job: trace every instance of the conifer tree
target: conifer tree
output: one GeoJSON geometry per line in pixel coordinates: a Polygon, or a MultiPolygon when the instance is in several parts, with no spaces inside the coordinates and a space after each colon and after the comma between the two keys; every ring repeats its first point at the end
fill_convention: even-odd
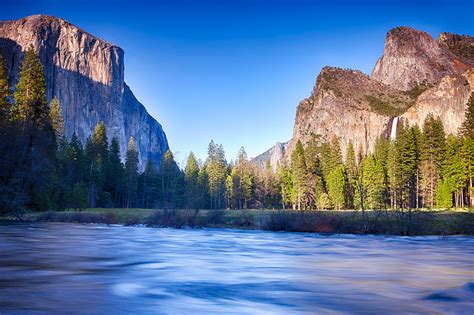
{"type": "Polygon", "coordinates": [[[105,124],[102,122],[98,122],[92,134],[87,140],[85,150],[85,157],[87,170],[88,194],[88,201],[89,207],[96,207],[101,196],[102,191],[105,179],[105,174],[108,151],[108,142],[105,124]]]}
{"type": "Polygon", "coordinates": [[[291,172],[291,169],[283,165],[278,164],[276,174],[278,181],[280,185],[281,205],[284,210],[288,204],[290,205],[292,201],[292,197],[294,194],[293,180],[293,176],[291,172]]]}
{"type": "Polygon", "coordinates": [[[277,180],[272,168],[270,161],[266,160],[264,168],[261,174],[261,182],[263,193],[263,195],[260,200],[262,201],[263,205],[267,208],[275,208],[280,205],[279,188],[280,184],[277,180]]]}
{"type": "Polygon", "coordinates": [[[186,206],[196,210],[200,208],[199,199],[199,166],[197,161],[193,152],[191,152],[188,157],[187,162],[185,168],[185,183],[186,187],[185,188],[186,206]]]}
{"type": "Polygon", "coordinates": [[[43,129],[47,126],[48,118],[48,111],[46,95],[46,83],[44,78],[43,67],[32,45],[27,50],[24,55],[23,61],[20,70],[20,78],[16,86],[14,97],[15,102],[11,110],[11,120],[22,122],[30,122],[38,128],[43,129]]]}
{"type": "Polygon", "coordinates": [[[451,208],[453,204],[452,201],[452,193],[451,188],[447,180],[441,179],[440,179],[437,185],[436,192],[436,198],[435,196],[436,203],[436,207],[441,208],[451,208]]]}
{"type": "Polygon", "coordinates": [[[240,200],[238,201],[239,209],[248,209],[250,201],[252,197],[252,188],[254,179],[251,172],[251,166],[248,160],[248,158],[244,148],[241,147],[238,153],[236,165],[237,175],[239,179],[238,187],[240,200]]]}
{"type": "Polygon", "coordinates": [[[183,198],[184,183],[184,179],[180,170],[174,159],[174,157],[171,151],[167,150],[164,155],[160,164],[160,168],[158,173],[158,177],[160,184],[159,186],[161,191],[160,196],[161,201],[162,199],[163,208],[166,210],[180,205],[179,201],[183,198]]]}
{"type": "Polygon", "coordinates": [[[422,179],[421,184],[423,192],[423,202],[433,208],[435,203],[435,198],[436,186],[441,176],[442,170],[442,162],[444,158],[445,144],[445,135],[442,122],[439,118],[435,119],[433,115],[429,113],[424,122],[421,149],[421,173],[422,179]]]}
{"type": "Polygon", "coordinates": [[[460,154],[462,159],[462,163],[465,168],[467,179],[467,192],[469,196],[469,204],[472,208],[474,205],[474,148],[474,140],[470,136],[466,136],[463,140],[463,142],[460,154]]]}
{"type": "Polygon", "coordinates": [[[201,208],[211,209],[211,205],[207,202],[210,200],[210,196],[208,188],[209,179],[207,171],[205,167],[200,166],[198,178],[199,192],[198,198],[199,196],[198,203],[201,208]]]}
{"type": "Polygon", "coordinates": [[[298,210],[304,209],[306,205],[305,198],[307,190],[307,168],[303,146],[300,140],[298,140],[294,149],[291,156],[291,170],[293,177],[293,187],[294,195],[292,199],[295,206],[298,210]]]}
{"type": "Polygon", "coordinates": [[[447,140],[444,169],[443,174],[443,178],[453,194],[454,194],[454,202],[456,207],[464,207],[464,188],[467,180],[466,165],[464,165],[463,160],[460,154],[458,154],[460,147],[459,140],[451,134],[447,139],[447,140]]]}
{"type": "Polygon", "coordinates": [[[4,119],[6,119],[10,105],[9,100],[10,92],[8,82],[8,73],[6,67],[5,60],[2,54],[0,54],[0,123],[3,123],[4,119]]]}
{"type": "Polygon", "coordinates": [[[65,144],[65,138],[64,119],[62,115],[61,106],[57,97],[54,97],[52,101],[50,102],[49,115],[50,122],[52,126],[55,136],[56,142],[59,148],[63,147],[65,144]]]}
{"type": "Polygon", "coordinates": [[[13,179],[19,184],[20,190],[26,192],[27,206],[39,210],[51,207],[51,189],[54,182],[54,161],[56,150],[53,132],[49,121],[46,94],[46,83],[44,77],[42,65],[32,46],[25,53],[20,69],[19,78],[14,95],[14,104],[11,108],[9,118],[15,130],[14,134],[16,147],[11,149],[15,154],[16,165],[14,167],[16,174],[13,179]]]}
{"type": "Polygon", "coordinates": [[[416,207],[417,193],[417,186],[419,159],[419,137],[420,133],[418,128],[406,125],[400,127],[395,144],[396,150],[395,162],[396,166],[395,178],[398,201],[399,205],[403,208],[412,208],[416,207]]]}
{"type": "Polygon", "coordinates": [[[364,190],[363,193],[364,198],[366,207],[370,209],[380,209],[384,207],[385,199],[385,189],[386,189],[384,177],[384,172],[382,163],[372,154],[363,159],[361,164],[363,169],[362,176],[362,186],[364,190]]]}
{"type": "Polygon", "coordinates": [[[218,209],[222,207],[223,203],[225,186],[225,182],[227,175],[227,163],[225,159],[225,153],[222,145],[217,145],[211,140],[208,147],[208,156],[206,162],[206,170],[208,178],[208,189],[209,189],[211,209],[218,209]]]}
{"type": "Polygon", "coordinates": [[[108,191],[111,195],[112,201],[115,207],[118,207],[121,203],[122,198],[123,194],[124,176],[124,166],[122,162],[119,142],[118,138],[114,136],[111,141],[108,151],[107,156],[108,156],[106,165],[105,176],[106,180],[105,181],[104,190],[108,191]]]}
{"type": "Polygon", "coordinates": [[[472,92],[468,101],[467,106],[465,113],[465,120],[462,125],[461,128],[461,134],[466,137],[468,136],[472,139],[474,139],[474,92],[472,92]]]}
{"type": "Polygon", "coordinates": [[[144,172],[139,176],[139,196],[141,199],[141,203],[142,207],[147,208],[151,208],[157,196],[157,189],[156,185],[157,179],[157,172],[152,160],[147,158],[147,161],[144,172]]]}
{"type": "Polygon", "coordinates": [[[324,186],[323,178],[323,174],[320,155],[320,147],[318,144],[318,137],[313,137],[308,143],[304,151],[307,168],[307,187],[308,185],[307,194],[307,207],[313,208],[318,207],[318,201],[320,196],[323,192],[324,186]]]}
{"type": "Polygon", "coordinates": [[[352,140],[350,140],[347,148],[345,165],[346,167],[347,180],[347,184],[346,203],[349,208],[353,208],[354,206],[355,191],[356,183],[357,171],[357,167],[355,153],[352,140]]]}
{"type": "Polygon", "coordinates": [[[125,174],[126,194],[125,205],[127,209],[133,206],[135,201],[137,190],[138,168],[138,150],[137,152],[135,141],[133,137],[130,137],[128,144],[126,156],[125,167],[125,174]]]}
{"type": "Polygon", "coordinates": [[[345,172],[343,165],[338,165],[328,173],[327,184],[328,194],[330,199],[336,210],[339,210],[345,207],[345,199],[347,187],[347,180],[345,172]]]}

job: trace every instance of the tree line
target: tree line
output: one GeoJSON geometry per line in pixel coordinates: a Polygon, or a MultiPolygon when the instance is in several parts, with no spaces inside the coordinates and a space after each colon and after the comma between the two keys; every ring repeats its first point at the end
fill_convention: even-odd
{"type": "Polygon", "coordinates": [[[445,134],[441,119],[429,114],[421,128],[400,123],[395,141],[379,137],[371,154],[363,155],[350,142],[342,155],[339,138],[323,141],[315,135],[305,146],[297,140],[289,160],[272,169],[268,160],[262,169],[250,160],[242,147],[234,162],[227,163],[223,146],[210,141],[206,160],[201,161],[191,152],[183,170],[178,166],[171,151],[165,152],[158,168],[149,160],[140,173],[136,141],[131,137],[123,160],[117,137],[109,139],[104,123],[99,122],[84,145],[74,133],[70,139],[65,138],[64,122],[59,101],[56,97],[48,104],[46,96],[46,83],[40,61],[32,46],[25,52],[14,94],[10,95],[5,60],[0,56],[0,152],[0,208],[2,212],[14,212],[26,209],[37,210],[79,209],[89,207],[224,209],[274,208],[305,209],[381,209],[443,208],[473,206],[474,202],[473,174],[474,164],[474,94],[470,96],[465,120],[457,136],[445,134]]]}

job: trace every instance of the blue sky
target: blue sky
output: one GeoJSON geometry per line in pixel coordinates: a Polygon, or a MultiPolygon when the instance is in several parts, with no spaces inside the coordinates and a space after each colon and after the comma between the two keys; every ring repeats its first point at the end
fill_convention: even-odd
{"type": "Polygon", "coordinates": [[[278,141],[286,141],[291,137],[296,109],[298,102],[310,94],[319,71],[326,65],[357,69],[369,74],[376,60],[382,53],[385,34],[391,28],[402,25],[418,28],[437,36],[442,31],[474,35],[474,1],[367,1],[358,3],[339,1],[224,1],[128,1],[2,0],[0,19],[5,20],[41,13],[61,17],[97,36],[116,44],[125,50],[125,80],[148,110],[163,126],[177,161],[181,164],[191,150],[204,160],[210,139],[223,144],[229,160],[234,158],[240,146],[244,146],[249,156],[256,156],[278,141]]]}

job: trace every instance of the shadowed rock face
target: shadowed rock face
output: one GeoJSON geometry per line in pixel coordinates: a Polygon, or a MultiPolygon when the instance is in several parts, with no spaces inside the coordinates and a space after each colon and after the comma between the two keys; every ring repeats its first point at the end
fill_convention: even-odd
{"type": "Polygon", "coordinates": [[[263,166],[265,156],[270,160],[273,166],[279,162],[288,162],[297,140],[301,140],[305,144],[315,136],[321,141],[328,141],[335,137],[339,137],[343,154],[351,140],[356,151],[365,154],[373,150],[376,139],[380,136],[388,137],[394,121],[416,124],[422,127],[425,118],[430,113],[440,117],[447,133],[456,133],[464,120],[466,105],[470,95],[474,90],[474,38],[470,36],[442,33],[436,42],[428,33],[405,27],[398,27],[388,32],[382,57],[378,60],[370,77],[359,71],[327,67],[323,68],[309,97],[300,102],[297,108],[293,136],[286,147],[284,156],[277,162],[274,156],[275,147],[258,157],[257,162],[263,166]],[[401,119],[394,120],[394,116],[401,119]]]}
{"type": "Polygon", "coordinates": [[[104,121],[110,139],[115,135],[119,141],[124,158],[129,137],[135,138],[139,154],[140,169],[142,169],[150,157],[157,166],[162,155],[168,148],[166,136],[160,124],[148,114],[145,108],[135,97],[124,81],[124,53],[121,48],[96,37],[61,19],[43,15],[35,15],[18,20],[0,22],[0,52],[5,56],[10,77],[10,84],[12,89],[18,80],[19,69],[24,51],[32,44],[38,53],[43,64],[47,85],[47,99],[57,96],[62,106],[66,136],[71,137],[74,131],[83,143],[92,132],[98,121],[104,121]]]}

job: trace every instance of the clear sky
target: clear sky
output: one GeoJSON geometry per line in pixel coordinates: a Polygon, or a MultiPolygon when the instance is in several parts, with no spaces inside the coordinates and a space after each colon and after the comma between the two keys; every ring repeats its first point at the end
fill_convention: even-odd
{"type": "Polygon", "coordinates": [[[177,161],[181,164],[192,149],[200,158],[205,159],[208,144],[211,139],[224,145],[228,160],[234,158],[240,146],[244,146],[249,156],[257,156],[278,141],[286,141],[291,137],[296,108],[300,100],[309,96],[319,71],[326,65],[357,69],[369,74],[376,60],[382,53],[385,34],[391,28],[402,25],[418,28],[437,36],[442,31],[474,35],[474,1],[369,1],[363,2],[282,0],[266,1],[179,1],[123,1],[89,0],[79,1],[57,0],[1,0],[0,20],[8,20],[41,13],[61,17],[91,33],[125,49],[125,80],[137,97],[163,126],[177,161]]]}

